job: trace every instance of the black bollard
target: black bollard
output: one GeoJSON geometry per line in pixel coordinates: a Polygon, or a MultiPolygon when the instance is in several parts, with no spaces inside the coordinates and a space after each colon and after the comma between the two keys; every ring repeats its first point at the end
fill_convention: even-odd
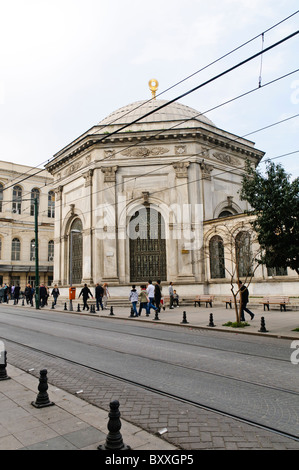
{"type": "Polygon", "coordinates": [[[107,426],[109,432],[106,438],[106,441],[104,445],[100,445],[96,448],[99,450],[110,450],[114,451],[123,450],[132,450],[128,445],[124,444],[121,433],[120,434],[121,425],[119,407],[119,402],[116,400],[110,403],[109,420],[107,426]]]}
{"type": "Polygon", "coordinates": [[[67,309],[67,303],[65,301],[64,308],[65,312],[67,309]]]}
{"type": "Polygon", "coordinates": [[[209,325],[207,326],[211,327],[215,327],[215,325],[213,319],[213,314],[211,313],[209,317],[209,325]]]}
{"type": "Polygon", "coordinates": [[[183,319],[181,323],[182,324],[188,324],[189,322],[187,320],[186,313],[184,310],[183,315],[183,319]]]}
{"type": "Polygon", "coordinates": [[[77,312],[78,312],[82,311],[80,309],[80,305],[78,302],[77,308],[77,312]]]}
{"type": "Polygon", "coordinates": [[[37,396],[36,401],[31,403],[35,408],[42,408],[52,406],[55,404],[49,400],[49,397],[47,392],[48,388],[47,374],[47,370],[45,369],[44,369],[40,371],[39,387],[38,385],[38,388],[39,392],[37,396]]]}
{"type": "Polygon", "coordinates": [[[134,311],[133,307],[131,307],[130,314],[129,318],[135,317],[134,316],[134,311]]]}
{"type": "Polygon", "coordinates": [[[160,319],[158,315],[158,308],[155,312],[155,316],[154,321],[159,321],[160,319]]]}
{"type": "Polygon", "coordinates": [[[24,306],[25,305],[24,300],[24,298],[22,298],[22,306],[24,306]]]}
{"type": "Polygon", "coordinates": [[[10,379],[10,378],[7,374],[6,368],[7,366],[7,351],[3,350],[0,355],[0,381],[2,381],[10,379]]]}
{"type": "Polygon", "coordinates": [[[53,300],[51,309],[54,309],[55,307],[54,301],[53,300]]]}
{"type": "Polygon", "coordinates": [[[268,331],[265,326],[265,321],[264,317],[261,317],[261,328],[257,331],[262,332],[268,332],[268,331]]]}
{"type": "Polygon", "coordinates": [[[114,315],[113,310],[113,306],[111,306],[110,309],[110,315],[113,316],[114,315]]]}

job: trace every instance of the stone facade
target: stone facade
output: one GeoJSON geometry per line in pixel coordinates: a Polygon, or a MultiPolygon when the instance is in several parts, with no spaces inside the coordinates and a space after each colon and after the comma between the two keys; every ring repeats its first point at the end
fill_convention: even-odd
{"type": "Polygon", "coordinates": [[[0,166],[0,283],[13,284],[19,283],[23,290],[28,282],[35,286],[35,234],[34,197],[38,197],[39,201],[38,226],[39,254],[39,271],[40,281],[51,286],[53,279],[54,249],[54,230],[55,202],[53,188],[53,178],[47,171],[27,166],[1,161],[0,166]]]}
{"type": "MultiPolygon", "coordinates": [[[[254,143],[218,128],[208,119],[197,111],[179,103],[168,103],[161,99],[134,103],[116,111],[56,154],[46,168],[53,175],[56,200],[54,283],[66,288],[74,277],[73,285],[92,284],[106,282],[115,287],[118,294],[127,293],[129,284],[142,284],[145,280],[161,278],[164,284],[173,281],[185,294],[203,293],[230,294],[229,282],[236,262],[233,248],[240,234],[251,230],[249,217],[244,214],[249,208],[246,202],[240,200],[239,194],[246,158],[256,167],[265,153],[255,148],[254,143]],[[225,267],[213,266],[211,250],[216,250],[218,258],[224,254],[225,267]],[[70,255],[72,259],[73,272],[70,277],[70,255]],[[210,240],[217,235],[222,238],[222,242],[218,239],[210,240]]],[[[280,276],[270,276],[263,267],[259,267],[254,273],[255,288],[274,279],[282,280],[280,276]]],[[[298,281],[298,276],[291,272],[283,274],[287,291],[293,288],[287,282],[298,281]]],[[[258,251],[251,234],[250,243],[252,251],[258,251]]]]}

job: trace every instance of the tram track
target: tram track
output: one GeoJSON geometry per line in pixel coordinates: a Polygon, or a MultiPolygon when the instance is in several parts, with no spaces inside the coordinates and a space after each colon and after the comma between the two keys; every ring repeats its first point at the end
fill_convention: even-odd
{"type": "MultiPolygon", "coordinates": [[[[167,392],[152,386],[146,385],[119,375],[113,374],[101,369],[89,366],[81,362],[69,359],[59,355],[23,344],[21,342],[13,341],[7,338],[1,338],[6,341],[6,342],[28,350],[34,354],[38,353],[77,367],[78,367],[91,371],[101,377],[105,377],[139,389],[144,390],[157,395],[186,405],[191,406],[195,409],[203,410],[228,418],[232,419],[244,424],[256,427],[265,431],[279,435],[285,438],[294,440],[299,443],[299,435],[295,434],[270,426],[264,424],[254,420],[245,418],[237,414],[229,412],[225,412],[215,407],[206,405],[177,395],[173,393],[167,392]]],[[[285,389],[277,388],[276,391],[297,395],[299,394],[285,389]]],[[[265,388],[273,388],[260,384],[254,384],[254,385],[265,388]]],[[[215,374],[205,371],[204,372],[215,376],[215,374]]],[[[234,380],[239,381],[238,379],[230,378],[234,380]]],[[[225,375],[223,378],[227,378],[225,375]]]]}

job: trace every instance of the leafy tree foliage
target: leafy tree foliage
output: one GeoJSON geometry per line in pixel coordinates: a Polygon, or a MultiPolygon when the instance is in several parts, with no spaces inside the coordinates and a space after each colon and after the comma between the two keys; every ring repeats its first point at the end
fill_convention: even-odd
{"type": "Polygon", "coordinates": [[[248,161],[247,164],[246,173],[243,178],[241,193],[240,192],[241,199],[248,201],[253,210],[249,213],[257,215],[252,225],[257,234],[258,241],[262,250],[262,255],[259,262],[273,268],[284,268],[289,267],[293,269],[299,274],[299,177],[292,181],[281,165],[276,165],[268,160],[265,176],[258,170],[251,167],[248,161]]]}

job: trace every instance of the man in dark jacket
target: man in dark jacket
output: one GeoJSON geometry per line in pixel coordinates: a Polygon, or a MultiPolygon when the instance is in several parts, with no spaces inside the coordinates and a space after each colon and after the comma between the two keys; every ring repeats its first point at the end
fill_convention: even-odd
{"type": "Polygon", "coordinates": [[[40,296],[41,308],[45,306],[47,301],[47,297],[48,293],[46,287],[45,288],[44,284],[41,284],[39,291],[40,296]]]}
{"type": "Polygon", "coordinates": [[[239,287],[241,302],[241,316],[240,321],[245,321],[244,311],[248,313],[251,317],[251,320],[253,320],[254,316],[254,314],[246,307],[249,300],[249,292],[247,287],[240,281],[238,283],[239,287]]]}
{"type": "Polygon", "coordinates": [[[83,302],[83,310],[85,310],[85,307],[88,311],[89,309],[89,308],[87,304],[87,301],[90,295],[93,299],[93,296],[90,290],[87,286],[87,284],[84,284],[84,286],[81,290],[80,294],[79,295],[79,299],[82,294],[83,302]]]}
{"type": "Polygon", "coordinates": [[[97,282],[95,290],[96,306],[98,312],[99,310],[99,305],[100,305],[102,310],[104,309],[103,306],[102,299],[104,292],[104,290],[102,286],[98,283],[97,282]]]}

